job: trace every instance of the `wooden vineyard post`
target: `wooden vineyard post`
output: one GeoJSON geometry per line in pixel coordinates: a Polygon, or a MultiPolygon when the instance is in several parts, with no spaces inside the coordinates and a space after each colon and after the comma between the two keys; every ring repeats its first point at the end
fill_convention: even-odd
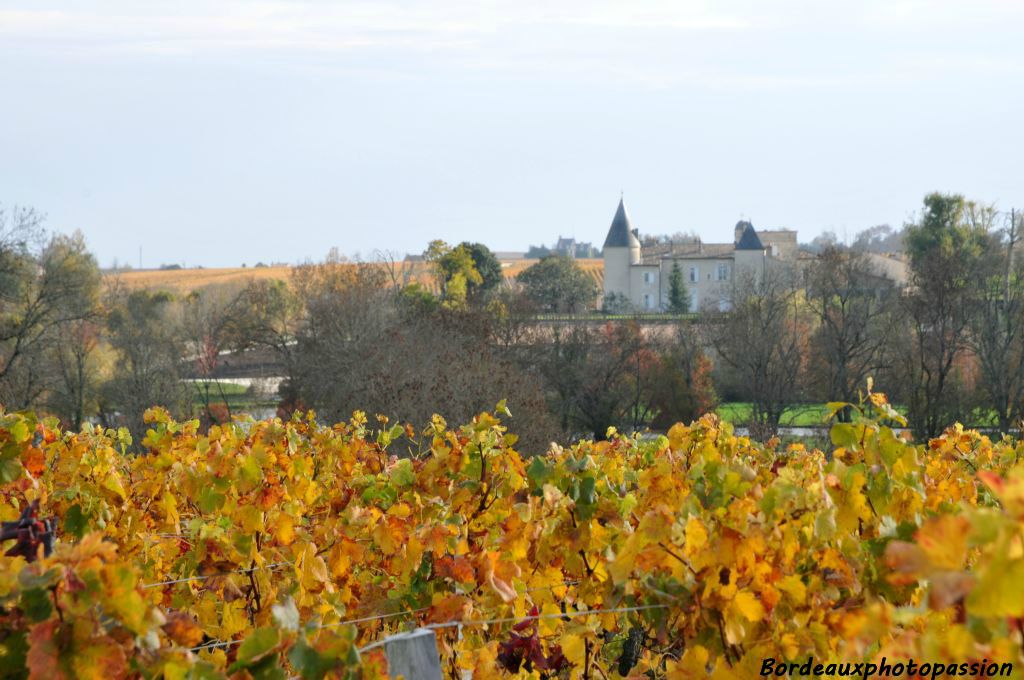
{"type": "Polygon", "coordinates": [[[383,642],[387,659],[390,678],[402,676],[407,680],[442,680],[440,661],[434,630],[421,628],[410,632],[393,635],[383,642]]]}

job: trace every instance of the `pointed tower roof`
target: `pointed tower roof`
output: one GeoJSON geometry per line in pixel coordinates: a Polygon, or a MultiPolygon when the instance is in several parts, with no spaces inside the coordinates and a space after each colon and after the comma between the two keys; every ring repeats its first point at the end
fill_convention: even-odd
{"type": "Polygon", "coordinates": [[[737,226],[743,225],[743,231],[736,243],[735,250],[764,250],[764,247],[759,238],[755,230],[750,222],[740,222],[737,226]]]}
{"type": "Polygon", "coordinates": [[[613,247],[625,247],[640,246],[639,240],[633,232],[629,218],[622,199],[621,198],[603,246],[604,248],[613,247]]]}

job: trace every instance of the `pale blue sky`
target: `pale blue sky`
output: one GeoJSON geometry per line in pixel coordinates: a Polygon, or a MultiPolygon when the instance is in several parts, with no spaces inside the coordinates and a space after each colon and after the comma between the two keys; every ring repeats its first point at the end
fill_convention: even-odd
{"type": "Polygon", "coordinates": [[[321,258],[332,245],[349,254],[384,249],[419,253],[432,238],[481,240],[497,250],[519,250],[569,234],[601,245],[622,189],[636,227],[650,234],[692,229],[709,241],[726,240],[742,214],[759,226],[796,228],[804,242],[826,228],[849,234],[878,223],[902,224],[930,190],[957,191],[1006,209],[1024,206],[1024,2],[923,0],[687,2],[337,2],[0,0],[0,203],[32,205],[47,213],[53,230],[80,229],[105,266],[115,258],[135,263],[142,245],[144,266],[176,261],[209,266],[321,258]]]}

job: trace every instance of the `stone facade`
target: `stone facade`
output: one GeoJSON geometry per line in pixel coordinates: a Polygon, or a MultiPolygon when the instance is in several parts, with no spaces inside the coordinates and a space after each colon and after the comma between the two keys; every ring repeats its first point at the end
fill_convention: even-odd
{"type": "Polygon", "coordinates": [[[674,265],[679,265],[690,300],[690,310],[727,309],[729,304],[729,291],[734,277],[744,270],[756,273],[768,267],[798,260],[797,232],[789,230],[757,231],[749,221],[741,221],[735,226],[733,243],[704,244],[698,239],[678,244],[660,245],[645,252],[629,219],[624,203],[621,199],[604,245],[604,294],[606,299],[613,295],[627,299],[635,310],[655,312],[668,310],[671,274],[674,265]]]}

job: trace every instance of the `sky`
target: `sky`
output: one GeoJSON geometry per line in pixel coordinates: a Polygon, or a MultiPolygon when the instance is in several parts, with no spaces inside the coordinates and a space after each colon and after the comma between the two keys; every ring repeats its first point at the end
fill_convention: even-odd
{"type": "Polygon", "coordinates": [[[1024,1],[863,0],[566,1],[364,2],[224,0],[0,0],[0,204],[36,207],[54,232],[81,231],[101,263],[150,267],[172,263],[206,267],[322,259],[330,248],[368,260],[377,251],[420,253],[431,239],[480,241],[498,251],[517,251],[567,235],[601,246],[621,194],[635,226],[645,233],[695,232],[708,242],[730,240],[737,219],[751,219],[756,227],[797,229],[803,242],[829,229],[848,239],[867,226],[911,220],[929,191],[956,192],[1007,210],[1024,204],[1024,1]]]}

